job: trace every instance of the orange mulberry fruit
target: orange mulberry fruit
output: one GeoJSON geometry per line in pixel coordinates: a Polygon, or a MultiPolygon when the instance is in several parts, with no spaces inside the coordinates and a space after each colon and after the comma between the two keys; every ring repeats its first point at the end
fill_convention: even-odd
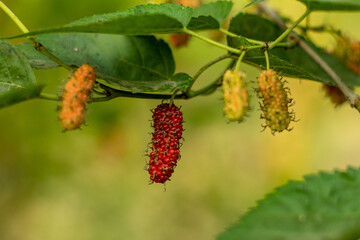
{"type": "Polygon", "coordinates": [[[168,0],[150,0],[146,3],[153,4],[158,4],[169,3],[172,1],[168,0]]]}
{"type": "Polygon", "coordinates": [[[83,64],[74,74],[67,83],[64,88],[62,96],[61,109],[59,113],[59,119],[64,130],[72,130],[80,127],[84,123],[85,119],[85,111],[86,103],[93,88],[96,78],[96,72],[94,68],[87,64],[83,64]]]}
{"type": "Polygon", "coordinates": [[[170,34],[169,37],[170,44],[175,48],[179,48],[183,47],[187,45],[191,37],[191,35],[187,34],[183,34],[173,33],[175,34],[170,34]]]}
{"type": "Polygon", "coordinates": [[[199,7],[201,5],[201,1],[199,0],[177,0],[176,2],[177,4],[182,5],[186,7],[195,8],[199,7]]]}
{"type": "Polygon", "coordinates": [[[231,121],[242,121],[249,108],[249,104],[248,93],[245,82],[246,78],[245,72],[237,71],[227,70],[223,78],[223,95],[225,104],[224,111],[227,118],[231,121]]]}
{"type": "Polygon", "coordinates": [[[275,132],[281,132],[284,130],[289,130],[288,126],[293,119],[294,121],[294,114],[289,112],[289,104],[293,101],[288,96],[287,88],[284,88],[284,83],[277,73],[271,69],[269,70],[265,70],[259,75],[257,79],[258,87],[258,95],[262,100],[262,104],[260,104],[261,109],[263,112],[262,118],[264,118],[266,123],[265,128],[269,127],[274,135],[275,132]]]}
{"type": "Polygon", "coordinates": [[[352,40],[348,37],[346,36],[339,36],[336,40],[336,46],[333,52],[333,55],[341,61],[345,63],[347,66],[349,68],[355,73],[360,76],[360,41],[356,40],[352,40]]]}

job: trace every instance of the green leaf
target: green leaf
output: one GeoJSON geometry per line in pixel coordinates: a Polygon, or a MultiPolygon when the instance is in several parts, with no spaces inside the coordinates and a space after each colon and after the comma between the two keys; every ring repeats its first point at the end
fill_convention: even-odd
{"type": "Polygon", "coordinates": [[[59,65],[41,53],[35,50],[31,43],[26,42],[18,45],[15,45],[15,48],[22,52],[27,59],[30,64],[32,68],[39,69],[46,69],[55,68],[59,66],[59,65]]]}
{"type": "Polygon", "coordinates": [[[22,101],[32,98],[37,97],[40,93],[39,89],[38,89],[36,84],[36,80],[30,65],[24,55],[10,44],[4,40],[0,40],[0,108],[22,101]]]}
{"type": "MultiPolygon", "coordinates": [[[[73,33],[67,33],[63,34],[50,34],[39,36],[38,41],[47,48],[50,52],[69,65],[78,67],[84,63],[88,63],[96,69],[98,78],[106,81],[108,86],[133,92],[172,92],[177,88],[182,90],[189,85],[190,80],[173,76],[175,71],[175,65],[171,50],[163,40],[158,40],[152,36],[127,36],[103,34],[73,33]]],[[[32,63],[34,68],[50,68],[56,66],[51,60],[43,58],[42,54],[34,52],[28,45],[21,44],[17,47],[22,50],[32,63]]]]}
{"type": "Polygon", "coordinates": [[[219,236],[217,240],[236,240],[240,239],[253,240],[265,239],[270,240],[288,239],[295,240],[354,240],[360,238],[360,200],[358,197],[360,194],[360,169],[355,169],[349,168],[346,172],[337,171],[333,173],[321,173],[317,175],[309,175],[304,177],[304,181],[292,181],[277,189],[262,200],[234,225],[219,236]]]}
{"type": "Polygon", "coordinates": [[[261,2],[265,0],[253,0],[251,3],[247,4],[244,8],[248,7],[261,2]]]}
{"type": "Polygon", "coordinates": [[[145,35],[159,33],[174,33],[183,32],[183,27],[189,27],[189,29],[198,30],[214,29],[218,28],[228,15],[232,7],[232,1],[218,1],[203,5],[195,10],[191,8],[176,4],[154,4],[140,5],[125,11],[118,11],[118,12],[92,16],[81,19],[61,27],[35,31],[29,33],[16,36],[10,38],[15,38],[27,36],[31,36],[49,33],[79,32],[88,33],[100,33],[130,35],[145,35]]]}
{"type": "MultiPolygon", "coordinates": [[[[297,75],[292,72],[285,71],[279,68],[279,62],[270,58],[270,66],[280,70],[284,76],[307,79],[317,81],[328,84],[334,85],[331,79],[321,67],[299,47],[293,47],[295,48],[284,50],[286,49],[274,49],[270,51],[270,56],[274,56],[289,64],[301,74],[297,75]]],[[[283,31],[274,23],[258,15],[246,14],[241,13],[234,17],[230,25],[230,31],[248,38],[255,39],[267,42],[270,41],[274,41],[283,31]]],[[[350,87],[360,86],[360,77],[358,76],[349,69],[340,61],[331,55],[327,53],[307,40],[306,42],[314,51],[318,53],[321,58],[342,78],[343,82],[347,84],[350,87]]],[[[228,38],[229,45],[236,47],[249,44],[240,38],[228,38]]],[[[264,60],[262,57],[260,61],[252,64],[264,66],[264,60]]],[[[249,53],[261,57],[261,52],[257,51],[257,53],[249,53]]]]}
{"type": "Polygon", "coordinates": [[[100,80],[99,82],[108,87],[110,87],[116,90],[131,89],[133,93],[154,93],[167,94],[171,93],[177,89],[181,91],[185,91],[190,84],[192,79],[188,74],[184,73],[178,73],[173,76],[169,80],[165,81],[157,80],[159,81],[141,81],[143,82],[138,81],[134,82],[130,81],[124,82],[112,82],[109,86],[109,81],[105,82],[100,80]]]}
{"type": "Polygon", "coordinates": [[[34,85],[35,86],[28,86],[25,88],[13,88],[4,93],[0,94],[0,108],[1,108],[18,103],[24,101],[29,100],[35,98],[40,95],[41,91],[42,88],[38,86],[34,85]]]}
{"type": "MultiPolygon", "coordinates": [[[[284,76],[293,77],[293,78],[310,79],[312,76],[301,68],[269,52],[269,60],[271,64],[271,68],[272,68],[279,72],[284,76]]],[[[250,65],[264,69],[266,68],[266,61],[264,53],[261,49],[256,49],[254,50],[248,51],[242,61],[250,65]]],[[[242,37],[234,38],[228,37],[228,45],[236,48],[242,46],[254,46],[256,45],[248,41],[242,37]]],[[[231,31],[234,32],[233,29],[230,28],[231,31]]]]}
{"type": "Polygon", "coordinates": [[[299,1],[306,5],[311,11],[359,11],[360,9],[360,1],[358,0],[297,0],[299,1]]]}
{"type": "Polygon", "coordinates": [[[205,4],[200,7],[195,9],[190,22],[187,27],[188,29],[195,30],[218,29],[225,20],[229,14],[231,10],[233,5],[233,1],[218,1],[216,2],[212,2],[205,4]]]}

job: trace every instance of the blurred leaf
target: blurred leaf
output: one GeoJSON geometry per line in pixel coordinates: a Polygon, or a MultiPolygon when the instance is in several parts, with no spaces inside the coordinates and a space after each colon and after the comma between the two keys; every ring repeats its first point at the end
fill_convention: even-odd
{"type": "Polygon", "coordinates": [[[4,40],[0,40],[0,108],[3,107],[38,96],[40,92],[37,88],[36,84],[36,80],[33,72],[27,60],[24,55],[10,44],[4,40]]]}
{"type": "Polygon", "coordinates": [[[247,4],[244,8],[248,7],[261,2],[265,0],[253,0],[251,3],[247,4]]]}
{"type": "Polygon", "coordinates": [[[143,35],[159,33],[171,33],[182,32],[183,28],[188,26],[190,29],[197,30],[214,29],[218,28],[230,12],[232,5],[232,1],[218,1],[209,4],[205,4],[195,10],[191,8],[176,4],[152,4],[142,5],[123,11],[118,12],[92,16],[81,19],[62,27],[35,31],[29,33],[16,36],[12,38],[50,33],[76,32],[117,34],[128,35],[143,35]]]}
{"type": "MultiPolygon", "coordinates": [[[[87,63],[94,67],[97,72],[97,77],[106,81],[108,86],[134,92],[172,92],[177,88],[183,89],[188,85],[190,80],[187,78],[180,78],[176,74],[174,77],[175,65],[171,50],[163,40],[158,40],[152,36],[127,36],[104,34],[74,33],[68,33],[64,34],[50,34],[39,36],[38,41],[46,47],[50,52],[69,65],[78,66],[87,63]]],[[[26,45],[22,44],[18,48],[24,51],[35,68],[50,68],[55,66],[51,60],[44,60],[40,53],[36,53],[26,45]]]]}
{"type": "MultiPolygon", "coordinates": [[[[278,70],[281,70],[284,76],[295,77],[307,79],[322,82],[328,84],[334,85],[331,79],[323,69],[299,47],[295,47],[290,49],[274,49],[270,51],[270,53],[282,60],[290,64],[300,72],[302,72],[302,76],[297,76],[290,72],[279,69],[279,61],[274,62],[270,57],[270,65],[278,70]]],[[[267,41],[274,41],[283,31],[275,24],[269,20],[258,15],[246,14],[241,13],[232,19],[230,27],[230,31],[248,38],[269,42],[267,41]]],[[[355,74],[354,72],[347,68],[345,64],[308,41],[305,42],[317,53],[336,72],[349,87],[360,86],[360,77],[355,74]]],[[[239,38],[228,38],[229,45],[237,47],[244,45],[250,44],[239,38]]],[[[255,64],[264,66],[265,62],[262,57],[260,62],[255,62],[255,64]]],[[[261,52],[251,51],[249,55],[253,54],[261,57],[261,52]]]]}
{"type": "Polygon", "coordinates": [[[297,0],[299,1],[306,5],[310,10],[315,11],[359,11],[360,9],[360,1],[358,0],[297,0]]]}
{"type": "Polygon", "coordinates": [[[292,181],[276,190],[257,203],[257,207],[253,208],[234,225],[219,236],[217,240],[236,240],[240,239],[253,240],[263,239],[272,240],[284,239],[301,240],[321,240],[325,239],[332,240],[352,240],[359,239],[360,235],[360,201],[357,197],[360,193],[360,169],[354,169],[350,168],[345,172],[337,171],[333,173],[321,173],[317,175],[309,175],[304,177],[305,180],[301,182],[292,181]]]}
{"type": "Polygon", "coordinates": [[[13,88],[6,92],[2,94],[0,94],[0,108],[1,108],[14,104],[35,98],[40,95],[41,91],[41,87],[35,85],[33,86],[29,86],[25,88],[13,88]]]}

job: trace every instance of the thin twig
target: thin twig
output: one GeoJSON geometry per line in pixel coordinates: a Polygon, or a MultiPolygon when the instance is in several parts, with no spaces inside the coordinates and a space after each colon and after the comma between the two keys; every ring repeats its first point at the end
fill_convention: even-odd
{"type": "Polygon", "coordinates": [[[231,55],[229,54],[225,54],[209,62],[198,70],[198,71],[194,76],[192,80],[192,81],[188,87],[186,91],[186,94],[189,95],[192,87],[201,74],[209,68],[215,64],[223,60],[231,57],[231,55]]]}

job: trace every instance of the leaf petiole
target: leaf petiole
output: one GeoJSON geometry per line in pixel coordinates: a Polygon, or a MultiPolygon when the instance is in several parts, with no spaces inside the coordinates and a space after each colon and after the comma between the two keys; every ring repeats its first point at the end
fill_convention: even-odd
{"type": "Polygon", "coordinates": [[[236,63],[235,70],[235,71],[239,71],[240,67],[240,65],[246,53],[245,49],[244,52],[243,50],[239,57],[236,63]]]}
{"type": "Polygon", "coordinates": [[[210,44],[228,51],[236,54],[240,54],[242,50],[234,48],[222,44],[212,40],[206,37],[200,35],[195,32],[190,30],[186,28],[183,29],[184,32],[193,36],[200,39],[201,40],[206,42],[210,44]]]}
{"type": "Polygon", "coordinates": [[[264,44],[264,42],[258,40],[247,38],[243,36],[238,35],[227,30],[222,28],[220,28],[219,31],[226,35],[231,36],[229,37],[239,38],[243,38],[255,44],[264,44]]]}
{"type": "Polygon", "coordinates": [[[199,70],[194,76],[191,83],[187,89],[186,92],[187,95],[189,95],[192,87],[200,75],[210,67],[215,64],[227,58],[229,58],[232,56],[229,54],[225,54],[211,61],[205,65],[201,68],[199,70]]]}
{"type": "Polygon", "coordinates": [[[270,63],[269,58],[268,51],[269,50],[265,49],[264,53],[266,61],[266,70],[269,70],[270,68],[270,63]]]}
{"type": "Polygon", "coordinates": [[[26,27],[14,13],[1,1],[0,2],[0,7],[10,18],[19,28],[23,33],[28,33],[29,31],[26,27]]]}
{"type": "Polygon", "coordinates": [[[284,39],[293,31],[295,27],[297,27],[300,22],[309,15],[310,11],[310,10],[307,9],[305,13],[290,27],[283,33],[273,42],[271,44],[268,49],[270,50],[277,46],[280,42],[284,39]]]}
{"type": "Polygon", "coordinates": [[[46,100],[57,101],[61,101],[61,97],[60,97],[56,95],[44,93],[41,93],[37,98],[46,100]]]}

